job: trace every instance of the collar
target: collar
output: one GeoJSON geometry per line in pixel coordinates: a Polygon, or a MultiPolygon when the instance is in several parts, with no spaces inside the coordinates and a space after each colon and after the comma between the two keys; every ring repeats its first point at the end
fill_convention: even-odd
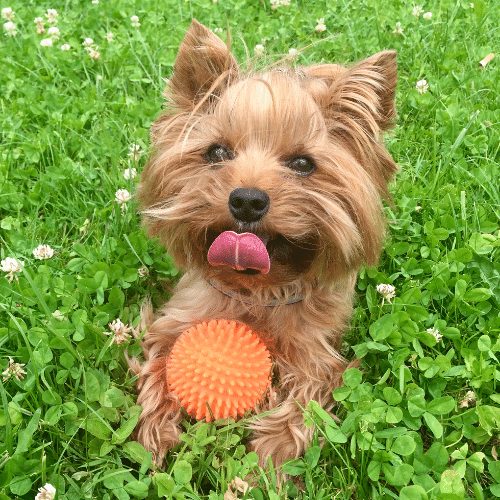
{"type": "Polygon", "coordinates": [[[224,289],[220,283],[213,279],[208,280],[208,282],[211,286],[224,295],[231,298],[243,303],[247,305],[255,306],[268,307],[275,307],[285,305],[290,305],[295,304],[304,300],[304,295],[295,295],[291,297],[287,302],[283,302],[278,299],[274,299],[264,304],[258,303],[245,299],[241,294],[236,291],[224,289]]]}

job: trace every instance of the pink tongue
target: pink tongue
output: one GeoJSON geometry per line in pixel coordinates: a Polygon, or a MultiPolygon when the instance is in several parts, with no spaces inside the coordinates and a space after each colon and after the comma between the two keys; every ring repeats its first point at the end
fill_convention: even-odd
{"type": "Polygon", "coordinates": [[[266,248],[261,239],[252,233],[243,233],[239,234],[232,231],[225,231],[217,237],[209,248],[207,257],[210,264],[214,266],[228,265],[237,270],[244,270],[249,268],[257,270],[264,274],[268,273],[270,269],[270,259],[266,248]]]}

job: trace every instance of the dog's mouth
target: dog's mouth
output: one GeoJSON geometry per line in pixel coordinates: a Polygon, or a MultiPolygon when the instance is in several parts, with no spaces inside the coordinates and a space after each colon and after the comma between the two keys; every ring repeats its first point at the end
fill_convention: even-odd
{"type": "Polygon", "coordinates": [[[258,269],[246,268],[248,269],[240,270],[235,269],[235,271],[239,273],[239,274],[250,275],[256,275],[261,274],[261,271],[257,270],[258,269]]]}
{"type": "Polygon", "coordinates": [[[316,247],[309,238],[301,242],[293,241],[280,234],[254,233],[249,232],[239,233],[232,231],[219,232],[210,230],[207,235],[207,242],[208,246],[207,259],[211,266],[225,266],[231,268],[239,274],[251,276],[258,275],[265,275],[269,273],[273,264],[287,265],[298,271],[308,268],[312,260],[316,247]]]}

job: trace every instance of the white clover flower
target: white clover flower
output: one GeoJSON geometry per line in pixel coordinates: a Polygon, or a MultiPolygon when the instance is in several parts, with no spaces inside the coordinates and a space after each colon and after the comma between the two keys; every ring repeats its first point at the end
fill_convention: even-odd
{"type": "Polygon", "coordinates": [[[429,21],[432,19],[432,12],[428,11],[430,12],[425,12],[422,16],[424,20],[429,21]]]}
{"type": "Polygon", "coordinates": [[[58,321],[63,321],[66,319],[63,313],[59,310],[55,310],[52,314],[52,318],[53,317],[58,321]]]}
{"type": "Polygon", "coordinates": [[[56,493],[56,488],[52,485],[50,483],[46,483],[43,487],[39,488],[38,493],[35,497],[35,500],[54,500],[56,493]]]}
{"type": "Polygon", "coordinates": [[[3,28],[5,32],[6,36],[8,36],[13,37],[17,35],[17,27],[15,23],[11,21],[8,21],[3,24],[3,28]]]}
{"type": "Polygon", "coordinates": [[[91,59],[96,60],[100,59],[100,54],[98,45],[96,44],[95,43],[93,39],[89,37],[86,37],[82,43],[83,46],[86,51],[91,59]]]}
{"type": "Polygon", "coordinates": [[[137,170],[134,168],[128,168],[124,170],[123,175],[123,176],[125,180],[129,180],[134,179],[137,175],[137,170]]]}
{"type": "Polygon", "coordinates": [[[111,32],[107,32],[105,36],[106,41],[109,43],[113,42],[114,38],[114,34],[111,32]]]}
{"type": "Polygon", "coordinates": [[[60,36],[60,31],[58,27],[56,26],[52,26],[48,28],[47,34],[52,38],[55,40],[57,40],[60,36]]]}
{"type": "Polygon", "coordinates": [[[122,331],[126,329],[126,325],[118,318],[109,323],[108,326],[111,331],[111,333],[115,334],[122,331]]]}
{"type": "Polygon", "coordinates": [[[299,54],[298,50],[295,48],[290,48],[288,52],[288,56],[293,59],[297,58],[299,54]]]}
{"type": "Polygon", "coordinates": [[[229,489],[224,493],[223,500],[238,500],[238,495],[234,493],[231,489],[229,489]]]}
{"type": "Polygon", "coordinates": [[[71,45],[68,43],[64,43],[66,44],[61,45],[60,49],[63,51],[67,51],[71,50],[71,45]]]}
{"type": "Polygon", "coordinates": [[[11,283],[14,278],[16,273],[20,273],[24,267],[24,263],[15,258],[11,257],[8,257],[0,261],[0,270],[7,274],[7,278],[11,283]]]}
{"type": "Polygon", "coordinates": [[[223,33],[223,29],[220,27],[215,27],[213,31],[215,33],[223,33]]]}
{"type": "Polygon", "coordinates": [[[43,47],[52,47],[53,45],[53,39],[51,38],[45,38],[40,41],[40,45],[43,47]]]}
{"type": "Polygon", "coordinates": [[[441,341],[443,336],[437,328],[432,327],[427,329],[426,332],[431,335],[435,338],[436,342],[440,342],[441,341]]]}
{"type": "Polygon", "coordinates": [[[41,17],[36,17],[34,20],[35,25],[36,23],[36,28],[37,34],[42,34],[45,32],[44,19],[41,17]]]}
{"type": "Polygon", "coordinates": [[[285,7],[290,5],[290,0],[270,0],[271,8],[273,10],[274,10],[280,7],[285,7]]]}
{"type": "Polygon", "coordinates": [[[422,14],[424,9],[423,8],[421,5],[417,5],[413,7],[412,11],[412,15],[418,18],[422,14]]]}
{"type": "Polygon", "coordinates": [[[50,246],[45,244],[42,244],[38,246],[32,252],[34,257],[39,260],[44,260],[52,258],[54,254],[54,250],[50,246]]]}
{"type": "Polygon", "coordinates": [[[141,156],[142,156],[143,152],[140,145],[135,143],[134,143],[130,145],[128,155],[134,162],[137,162],[141,156]]]}
{"type": "Polygon", "coordinates": [[[132,27],[137,28],[138,28],[141,26],[139,18],[137,15],[134,15],[130,17],[130,19],[132,27]]]}
{"type": "Polygon", "coordinates": [[[1,9],[1,17],[9,21],[12,21],[15,17],[15,13],[11,7],[6,7],[1,9]]]}
{"type": "Polygon", "coordinates": [[[383,299],[388,301],[389,303],[393,297],[394,298],[396,294],[396,290],[394,286],[389,284],[378,284],[376,288],[377,292],[382,295],[383,299]]]}
{"type": "Polygon", "coordinates": [[[145,277],[145,276],[149,275],[149,270],[147,266],[141,266],[137,271],[139,276],[141,277],[145,277]]]}
{"type": "Polygon", "coordinates": [[[469,4],[469,8],[472,9],[474,9],[475,5],[473,2],[470,2],[469,4]]]}
{"type": "Polygon", "coordinates": [[[263,44],[257,44],[254,48],[254,52],[255,56],[259,57],[263,55],[265,51],[265,48],[263,44]]]}
{"type": "Polygon", "coordinates": [[[120,205],[123,205],[127,203],[131,199],[131,195],[128,190],[124,189],[118,189],[115,194],[115,198],[116,202],[120,205]]]}
{"type": "Polygon", "coordinates": [[[425,93],[429,90],[429,86],[427,81],[424,79],[417,81],[416,85],[416,89],[420,94],[424,94],[425,93]]]}
{"type": "Polygon", "coordinates": [[[316,20],[317,24],[315,28],[315,30],[318,34],[319,33],[326,31],[326,26],[324,22],[324,18],[321,18],[316,20]]]}
{"type": "Polygon", "coordinates": [[[247,492],[250,488],[248,482],[244,481],[244,480],[237,476],[229,483],[230,488],[231,487],[238,492],[243,493],[241,494],[246,494],[247,492]]]}
{"type": "Polygon", "coordinates": [[[476,395],[474,391],[470,390],[465,394],[465,396],[459,403],[459,407],[462,408],[467,408],[471,405],[475,405],[476,403],[476,395]]]}
{"type": "Polygon", "coordinates": [[[92,0],[92,4],[94,5],[98,5],[99,4],[99,0],[92,0]]]}
{"type": "Polygon", "coordinates": [[[236,476],[228,485],[228,489],[224,495],[224,500],[238,500],[239,496],[238,494],[240,493],[244,496],[250,488],[249,484],[238,476],[236,476]]]}
{"type": "Polygon", "coordinates": [[[88,53],[91,59],[96,60],[98,60],[100,57],[100,53],[97,49],[97,47],[95,48],[90,48],[88,51],[88,53]]]}
{"type": "Polygon", "coordinates": [[[398,35],[403,35],[404,31],[401,22],[396,22],[394,30],[392,32],[393,34],[398,35]]]}
{"type": "Polygon", "coordinates": [[[48,9],[46,13],[47,20],[49,24],[56,24],[57,22],[58,15],[59,15],[56,9],[48,9]]]}
{"type": "Polygon", "coordinates": [[[83,224],[79,229],[79,232],[83,234],[84,233],[86,232],[90,223],[90,220],[86,218],[83,224]]]}
{"type": "Polygon", "coordinates": [[[23,368],[26,364],[16,363],[9,355],[9,363],[6,369],[2,373],[2,377],[4,382],[8,380],[12,377],[14,377],[18,380],[22,380],[25,376],[26,372],[23,368]]]}
{"type": "Polygon", "coordinates": [[[131,337],[129,332],[133,329],[128,325],[126,325],[118,318],[112,322],[107,325],[111,331],[109,332],[104,332],[107,336],[113,335],[113,342],[118,345],[123,343],[127,341],[131,337]]]}

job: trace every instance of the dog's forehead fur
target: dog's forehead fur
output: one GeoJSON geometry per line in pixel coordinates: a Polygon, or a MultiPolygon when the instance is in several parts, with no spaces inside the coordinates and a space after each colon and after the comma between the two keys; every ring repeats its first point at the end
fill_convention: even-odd
{"type": "Polygon", "coordinates": [[[294,72],[270,71],[245,78],[228,87],[217,102],[213,111],[213,118],[219,126],[223,128],[224,138],[237,148],[252,145],[278,152],[293,154],[307,143],[325,140],[327,132],[324,119],[318,106],[309,92],[303,88],[299,79],[294,72]]]}

